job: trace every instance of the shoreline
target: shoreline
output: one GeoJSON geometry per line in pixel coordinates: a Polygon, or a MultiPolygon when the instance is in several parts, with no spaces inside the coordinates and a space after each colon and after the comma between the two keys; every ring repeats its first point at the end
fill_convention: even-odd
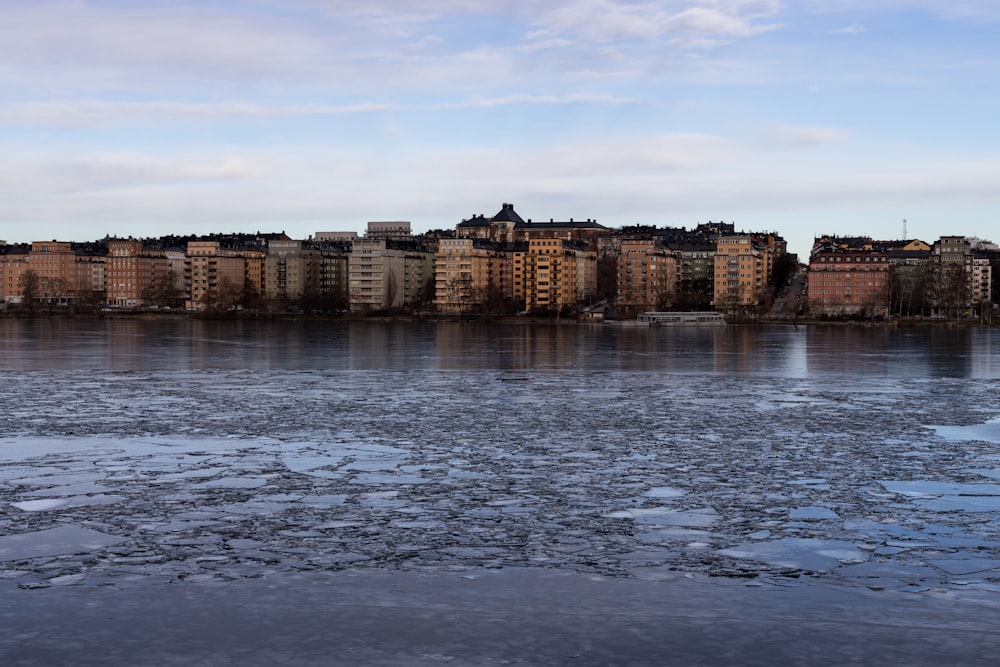
{"type": "MultiPolygon", "coordinates": [[[[573,317],[552,317],[467,315],[463,316],[431,314],[386,314],[372,315],[348,313],[342,314],[322,314],[243,312],[232,313],[226,312],[140,310],[117,310],[96,312],[59,312],[29,313],[21,311],[0,310],[0,320],[47,320],[56,319],[79,320],[151,320],[267,321],[356,322],[462,322],[492,324],[608,325],[617,326],[626,325],[635,328],[645,328],[634,320],[602,320],[573,317]]],[[[975,318],[956,319],[932,317],[874,320],[802,318],[794,320],[781,318],[731,319],[723,325],[664,325],[648,328],[705,328],[710,329],[727,326],[842,326],[908,328],[992,328],[1000,323],[984,322],[975,318]]]]}

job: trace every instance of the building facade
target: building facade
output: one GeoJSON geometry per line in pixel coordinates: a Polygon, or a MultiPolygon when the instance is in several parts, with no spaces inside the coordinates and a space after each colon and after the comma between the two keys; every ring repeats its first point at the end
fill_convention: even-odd
{"type": "Polygon", "coordinates": [[[884,318],[889,314],[890,298],[890,265],[888,252],[882,250],[846,248],[833,244],[822,244],[814,247],[809,266],[808,297],[809,308],[813,315],[831,317],[856,316],[884,318]]]}
{"type": "Polygon", "coordinates": [[[619,308],[627,312],[639,312],[657,310],[665,310],[671,306],[677,287],[680,265],[676,253],[666,248],[654,237],[647,238],[621,238],[617,265],[616,300],[619,308]]]}

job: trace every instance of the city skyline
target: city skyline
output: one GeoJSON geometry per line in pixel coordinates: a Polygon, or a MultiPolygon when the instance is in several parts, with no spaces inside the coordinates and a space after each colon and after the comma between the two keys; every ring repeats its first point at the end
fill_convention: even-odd
{"type": "Polygon", "coordinates": [[[787,239],[790,251],[805,256],[817,234],[863,235],[887,239],[909,236],[931,242],[946,232],[990,238],[1000,207],[1000,160],[994,123],[1000,96],[989,84],[1000,71],[996,36],[1000,7],[971,2],[886,1],[874,9],[861,2],[743,0],[507,3],[501,8],[476,0],[353,3],[315,0],[141,4],[95,1],[40,2],[6,8],[0,50],[8,65],[0,71],[0,147],[1,238],[11,242],[283,230],[295,239],[334,229],[361,233],[369,220],[410,220],[415,233],[453,226],[475,214],[492,215],[501,201],[513,202],[525,219],[594,219],[611,229],[637,224],[691,228],[707,220],[732,222],[738,230],[772,230],[787,239]]]}

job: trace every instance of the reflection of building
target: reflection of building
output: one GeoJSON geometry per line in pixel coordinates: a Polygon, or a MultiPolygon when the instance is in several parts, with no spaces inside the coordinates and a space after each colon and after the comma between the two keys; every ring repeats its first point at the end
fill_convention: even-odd
{"type": "Polygon", "coordinates": [[[809,308],[814,315],[835,317],[847,315],[851,316],[886,317],[889,311],[889,255],[885,250],[874,249],[870,240],[866,243],[848,243],[825,237],[816,240],[810,257],[808,290],[809,308]]]}
{"type": "Polygon", "coordinates": [[[622,238],[620,245],[617,266],[617,305],[624,309],[639,311],[650,310],[663,310],[669,306],[673,297],[678,283],[679,263],[675,253],[665,248],[657,238],[622,238]]]}
{"type": "Polygon", "coordinates": [[[369,312],[416,305],[427,299],[434,279],[434,254],[415,241],[364,238],[353,241],[348,265],[349,277],[348,296],[351,310],[355,312],[369,312]]]}

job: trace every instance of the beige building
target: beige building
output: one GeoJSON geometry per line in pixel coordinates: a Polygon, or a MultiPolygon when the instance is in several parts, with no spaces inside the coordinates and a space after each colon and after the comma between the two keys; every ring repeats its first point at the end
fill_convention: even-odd
{"type": "Polygon", "coordinates": [[[416,242],[387,239],[364,239],[355,239],[352,245],[348,266],[349,277],[348,296],[351,311],[363,313],[415,306],[434,297],[429,294],[433,290],[434,274],[434,254],[416,242]]]}
{"type": "Polygon", "coordinates": [[[616,295],[617,305],[624,310],[638,312],[654,310],[663,310],[670,306],[678,284],[680,268],[680,263],[676,253],[664,247],[653,238],[621,238],[617,267],[616,295]]]}
{"type": "Polygon", "coordinates": [[[222,248],[219,241],[190,241],[187,247],[184,272],[187,308],[191,310],[201,310],[235,302],[236,296],[242,292],[246,284],[246,260],[238,251],[222,248]]]}
{"type": "Polygon", "coordinates": [[[972,271],[971,296],[973,305],[977,307],[983,304],[990,303],[992,292],[992,276],[991,267],[989,259],[977,257],[973,259],[972,271]]]}
{"type": "Polygon", "coordinates": [[[367,223],[366,238],[373,239],[391,239],[403,240],[411,238],[411,223],[407,221],[371,221],[367,223]]]}
{"type": "Polygon", "coordinates": [[[462,313],[475,312],[494,302],[502,302],[512,296],[511,263],[511,252],[505,252],[499,244],[478,238],[440,239],[435,257],[435,308],[440,313],[462,313]]]}
{"type": "Polygon", "coordinates": [[[317,298],[336,305],[345,306],[347,302],[347,281],[348,253],[342,244],[325,243],[310,241],[284,240],[269,240],[264,266],[263,293],[269,303],[277,307],[306,297],[317,298]]]}

